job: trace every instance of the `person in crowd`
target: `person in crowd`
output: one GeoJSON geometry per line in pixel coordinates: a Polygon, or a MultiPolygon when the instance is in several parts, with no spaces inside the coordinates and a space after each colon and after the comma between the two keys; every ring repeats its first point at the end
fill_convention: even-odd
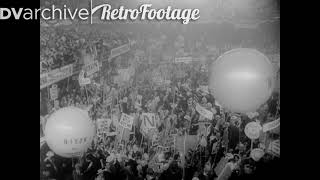
{"type": "Polygon", "coordinates": [[[92,154],[88,154],[90,155],[87,155],[85,159],[85,163],[83,173],[83,180],[94,180],[97,174],[99,164],[95,158],[92,154]]]}

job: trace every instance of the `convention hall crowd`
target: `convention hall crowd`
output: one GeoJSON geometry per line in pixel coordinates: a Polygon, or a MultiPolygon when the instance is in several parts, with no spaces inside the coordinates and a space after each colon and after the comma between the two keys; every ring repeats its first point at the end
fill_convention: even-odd
{"type": "Polygon", "coordinates": [[[87,152],[76,158],[63,158],[53,152],[44,141],[40,146],[40,179],[47,180],[149,180],[156,179],[160,180],[183,179],[187,180],[236,179],[259,179],[272,175],[280,161],[280,125],[267,131],[261,131],[258,139],[250,139],[245,132],[246,125],[251,122],[258,122],[262,126],[271,122],[280,121],[280,87],[277,85],[269,100],[255,112],[243,114],[231,112],[225,109],[215,100],[208,87],[209,65],[226,51],[239,47],[254,48],[267,55],[274,65],[278,83],[280,79],[280,45],[266,33],[259,31],[255,36],[245,31],[256,31],[204,24],[191,24],[186,27],[175,26],[170,24],[159,27],[155,24],[135,25],[124,25],[120,28],[109,25],[97,25],[86,29],[85,25],[48,27],[41,27],[40,40],[40,138],[44,138],[44,128],[48,117],[60,108],[74,106],[87,110],[95,126],[97,134],[87,152]],[[132,129],[123,130],[119,123],[122,112],[134,118],[132,129]],[[145,116],[155,120],[155,128],[151,129],[142,128],[145,116]],[[261,149],[264,154],[255,156],[253,149],[261,149]],[[128,31],[116,31],[123,28],[128,31]]]}

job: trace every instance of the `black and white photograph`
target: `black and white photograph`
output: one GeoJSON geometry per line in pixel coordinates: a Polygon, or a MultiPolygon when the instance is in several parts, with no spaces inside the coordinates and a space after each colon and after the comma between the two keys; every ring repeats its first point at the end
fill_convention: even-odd
{"type": "Polygon", "coordinates": [[[26,20],[31,19],[40,21],[40,180],[238,180],[280,179],[273,172],[280,164],[280,0],[40,0],[40,9],[26,9],[0,8],[0,21],[13,18],[26,20]]]}

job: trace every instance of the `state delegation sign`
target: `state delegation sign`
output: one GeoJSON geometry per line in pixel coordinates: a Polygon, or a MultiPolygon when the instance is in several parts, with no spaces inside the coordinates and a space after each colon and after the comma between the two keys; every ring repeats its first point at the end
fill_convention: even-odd
{"type": "Polygon", "coordinates": [[[142,113],[142,122],[141,126],[143,126],[147,129],[151,129],[156,128],[156,121],[155,114],[153,113],[142,113]]]}
{"type": "Polygon", "coordinates": [[[128,115],[124,113],[123,112],[120,120],[119,125],[125,128],[130,130],[132,129],[132,125],[133,123],[134,117],[128,115]]]}

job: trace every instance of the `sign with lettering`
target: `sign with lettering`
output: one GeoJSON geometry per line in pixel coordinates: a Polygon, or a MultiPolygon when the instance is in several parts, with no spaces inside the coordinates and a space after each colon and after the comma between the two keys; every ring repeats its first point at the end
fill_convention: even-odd
{"type": "Polygon", "coordinates": [[[156,128],[156,118],[154,113],[142,113],[142,124],[140,124],[148,129],[156,128]]]}
{"type": "Polygon", "coordinates": [[[122,113],[121,120],[120,118],[119,125],[125,128],[130,130],[132,129],[132,125],[133,123],[134,117],[131,116],[124,113],[122,113]]]}
{"type": "Polygon", "coordinates": [[[50,85],[66,78],[71,76],[73,73],[73,64],[71,64],[58,69],[53,70],[47,73],[41,74],[40,75],[40,89],[42,89],[50,85]]]}
{"type": "Polygon", "coordinates": [[[99,71],[100,65],[99,67],[99,62],[97,61],[93,61],[95,62],[92,62],[85,66],[84,69],[87,75],[88,76],[89,76],[99,71]]]}
{"type": "Polygon", "coordinates": [[[109,59],[111,59],[127,52],[130,50],[130,44],[129,43],[122,46],[112,49],[110,55],[109,59]]]}

